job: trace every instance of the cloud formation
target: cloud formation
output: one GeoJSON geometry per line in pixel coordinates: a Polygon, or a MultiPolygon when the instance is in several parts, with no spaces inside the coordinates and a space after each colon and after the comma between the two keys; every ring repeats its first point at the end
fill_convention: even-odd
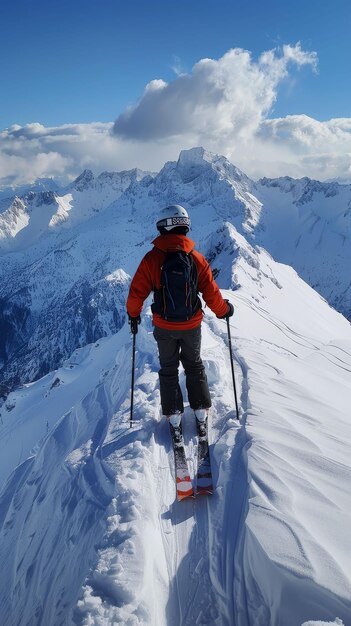
{"type": "Polygon", "coordinates": [[[109,123],[69,124],[55,127],[46,127],[37,123],[29,124],[24,126],[14,125],[0,132],[0,189],[7,186],[29,183],[40,177],[52,177],[63,184],[76,177],[87,167],[97,173],[105,170],[114,171],[139,167],[148,171],[160,169],[166,160],[176,158],[179,151],[179,144],[172,147],[170,142],[160,146],[155,142],[141,146],[134,142],[117,140],[112,132],[113,122],[109,123]]]}
{"type": "Polygon", "coordinates": [[[119,116],[115,123],[69,124],[48,128],[38,123],[22,126],[14,125],[0,133],[0,188],[7,185],[31,182],[37,178],[51,176],[63,182],[78,175],[85,168],[91,168],[97,173],[106,170],[120,170],[138,167],[147,170],[158,170],[168,160],[177,160],[180,150],[199,145],[226,156],[251,177],[288,175],[296,177],[307,176],[323,179],[337,177],[351,181],[351,119],[337,119],[321,122],[304,115],[294,115],[276,119],[270,117],[280,83],[288,76],[292,64],[299,67],[307,65],[315,72],[317,65],[316,52],[305,52],[298,44],[265,52],[255,62],[248,51],[239,49],[229,50],[220,60],[201,59],[187,75],[180,71],[173,82],[167,83],[160,79],[150,81],[138,102],[119,116]]]}
{"type": "Polygon", "coordinates": [[[124,139],[150,140],[161,139],[188,134],[200,135],[205,140],[210,141],[214,138],[231,136],[244,138],[252,135],[270,110],[276,98],[278,84],[287,76],[289,63],[293,63],[298,66],[309,65],[315,69],[317,65],[317,57],[315,52],[304,52],[299,43],[295,46],[285,45],[280,53],[274,50],[263,53],[255,63],[249,52],[241,49],[231,49],[220,60],[203,59],[194,65],[191,74],[183,74],[169,84],[159,80],[150,82],[146,87],[143,95],[139,102],[120,115],[114,125],[114,134],[124,139]]]}

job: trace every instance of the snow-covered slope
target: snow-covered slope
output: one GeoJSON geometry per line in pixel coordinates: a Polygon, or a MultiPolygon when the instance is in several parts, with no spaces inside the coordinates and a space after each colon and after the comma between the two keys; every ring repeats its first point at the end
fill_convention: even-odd
{"type": "Polygon", "coordinates": [[[90,170],[86,170],[70,185],[59,192],[55,190],[49,190],[41,191],[40,187],[28,190],[21,195],[17,194],[9,198],[10,203],[7,209],[0,216],[0,251],[23,251],[60,230],[70,228],[87,220],[107,207],[127,190],[136,185],[145,177],[152,178],[150,174],[135,169],[130,171],[114,172],[103,172],[96,179],[90,170]]]}
{"type": "Polygon", "coordinates": [[[278,259],[291,265],[334,306],[348,316],[351,310],[351,293],[348,269],[351,263],[350,228],[351,187],[331,183],[322,184],[306,179],[297,182],[291,179],[265,180],[255,183],[223,157],[209,153],[201,148],[181,152],[178,162],[170,162],[156,175],[135,170],[117,173],[104,172],[96,177],[88,169],[65,190],[30,191],[14,199],[0,215],[0,364],[4,393],[21,383],[32,381],[61,365],[74,349],[119,330],[124,321],[124,302],[129,278],[142,254],[146,251],[155,232],[154,224],[160,207],[172,202],[180,202],[189,209],[198,245],[212,260],[223,244],[220,233],[210,237],[227,220],[252,243],[259,243],[278,259]]]}
{"type": "Polygon", "coordinates": [[[268,249],[275,259],[293,266],[301,277],[326,298],[329,303],[351,320],[351,285],[349,268],[351,264],[351,185],[340,185],[336,183],[322,183],[308,179],[295,180],[287,177],[274,180],[264,179],[260,181],[260,188],[257,195],[263,205],[260,221],[262,229],[254,239],[268,249]]]}
{"type": "MultiPolygon", "coordinates": [[[[1,486],[0,503],[0,617],[5,626],[147,624],[154,626],[209,624],[216,626],[299,626],[319,619],[347,626],[351,620],[351,553],[348,548],[351,519],[349,503],[351,426],[349,416],[351,393],[351,326],[288,267],[275,262],[264,250],[253,249],[231,223],[225,222],[211,233],[202,231],[204,249],[211,250],[220,285],[236,308],[231,324],[241,421],[235,419],[226,325],[207,311],[203,329],[203,350],[213,402],[210,436],[216,490],[214,496],[176,504],[171,447],[167,424],[160,417],[156,351],[148,306],[138,336],[134,428],[128,429],[131,364],[131,339],[126,325],[116,334],[75,351],[60,369],[10,394],[3,409],[0,434],[1,486]]],[[[196,439],[193,416],[187,407],[184,420],[185,439],[190,468],[195,472],[196,439]]]]}

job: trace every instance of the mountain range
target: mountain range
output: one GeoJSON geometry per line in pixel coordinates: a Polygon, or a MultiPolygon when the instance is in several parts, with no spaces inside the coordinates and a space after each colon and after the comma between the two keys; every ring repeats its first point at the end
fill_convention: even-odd
{"type": "MultiPolygon", "coordinates": [[[[351,293],[349,269],[351,262],[351,186],[314,181],[307,178],[296,180],[287,177],[252,181],[224,157],[212,154],[200,147],[181,152],[177,162],[168,162],[158,174],[137,170],[101,173],[98,177],[86,169],[72,184],[61,190],[51,181],[40,181],[29,190],[4,190],[0,216],[0,362],[3,393],[17,385],[35,380],[59,366],[75,349],[119,330],[125,320],[125,300],[130,276],[156,234],[155,223],[159,209],[176,201],[187,208],[192,220],[194,237],[200,250],[209,258],[214,268],[218,250],[227,245],[223,224],[227,219],[255,247],[263,247],[278,261],[290,265],[335,308],[347,317],[351,318],[351,293]]],[[[223,288],[238,288],[228,269],[222,269],[218,280],[223,288]]]]}

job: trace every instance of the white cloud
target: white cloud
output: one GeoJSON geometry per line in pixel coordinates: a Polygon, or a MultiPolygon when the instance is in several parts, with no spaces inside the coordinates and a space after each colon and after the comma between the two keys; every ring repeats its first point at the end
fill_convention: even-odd
{"type": "Polygon", "coordinates": [[[178,56],[174,55],[173,58],[173,62],[172,69],[177,76],[182,76],[186,74],[185,70],[182,65],[180,58],[178,56]]]}
{"type": "Polygon", "coordinates": [[[121,165],[116,156],[118,150],[115,142],[110,133],[112,124],[95,124],[65,125],[47,128],[40,124],[35,123],[22,126],[15,125],[5,130],[0,133],[0,180],[2,185],[31,182],[37,178],[49,176],[65,179],[77,175],[86,167],[94,166],[102,169],[121,165]]]}
{"type": "Polygon", "coordinates": [[[265,155],[267,175],[274,176],[287,174],[298,177],[305,176],[322,179],[339,178],[351,181],[351,119],[342,118],[321,122],[305,115],[296,115],[283,118],[264,120],[254,138],[256,166],[251,165],[259,173],[262,169],[262,162],[265,155]]]}
{"type": "Polygon", "coordinates": [[[299,66],[302,66],[307,64],[311,65],[313,70],[317,72],[318,61],[318,57],[316,52],[306,52],[301,49],[301,44],[298,42],[295,46],[287,45],[283,45],[283,59],[287,62],[291,61],[295,63],[299,66]]]}
{"type": "Polygon", "coordinates": [[[301,115],[297,116],[289,116],[282,118],[266,120],[262,123],[258,134],[263,138],[277,143],[288,142],[291,150],[297,153],[303,154],[317,152],[331,151],[333,149],[342,152],[350,148],[351,134],[351,120],[339,119],[320,122],[306,115],[301,115]]]}
{"type": "Polygon", "coordinates": [[[203,142],[210,141],[215,137],[228,137],[228,133],[234,138],[252,135],[271,108],[276,98],[278,83],[287,76],[289,63],[293,63],[299,66],[309,65],[316,69],[317,61],[316,53],[304,52],[299,43],[295,46],[285,45],[281,51],[273,50],[263,53],[256,63],[252,58],[249,52],[241,49],[231,49],[220,60],[204,59],[195,64],[190,74],[182,74],[168,84],[163,81],[153,81],[147,85],[143,95],[140,100],[117,118],[114,127],[115,134],[120,138],[141,140],[161,139],[188,134],[201,135],[203,142]]]}
{"type": "Polygon", "coordinates": [[[41,177],[53,177],[59,179],[66,174],[72,165],[72,161],[56,152],[39,152],[35,154],[31,154],[27,151],[27,155],[13,154],[4,154],[0,152],[0,174],[1,172],[0,186],[24,184],[35,180],[41,177]]]}
{"type": "Polygon", "coordinates": [[[120,115],[115,123],[70,124],[48,128],[38,123],[23,126],[15,125],[0,133],[0,185],[30,182],[38,177],[73,178],[87,166],[97,173],[103,170],[119,170],[138,167],[148,170],[157,170],[168,160],[177,159],[180,150],[199,145],[226,156],[252,177],[288,175],[297,177],[305,175],[322,179],[334,177],[351,179],[351,120],[347,118],[320,122],[304,115],[289,116],[277,119],[269,118],[282,80],[289,76],[289,67],[293,63],[297,68],[307,64],[314,72],[318,65],[316,52],[304,52],[299,44],[265,52],[255,62],[248,51],[237,49],[230,50],[219,60],[203,59],[196,63],[190,74],[179,73],[173,82],[167,83],[159,78],[148,83],[139,102],[120,115]]]}

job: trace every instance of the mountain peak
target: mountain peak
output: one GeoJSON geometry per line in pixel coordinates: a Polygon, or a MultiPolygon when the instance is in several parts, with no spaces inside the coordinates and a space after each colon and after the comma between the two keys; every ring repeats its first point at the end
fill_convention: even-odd
{"type": "Polygon", "coordinates": [[[72,185],[76,190],[81,191],[82,191],[87,188],[94,179],[94,175],[92,171],[88,169],[86,169],[73,181],[72,185]]]}
{"type": "Polygon", "coordinates": [[[201,147],[195,147],[190,149],[181,151],[176,165],[177,169],[181,174],[183,180],[191,180],[198,176],[205,171],[211,169],[224,178],[228,178],[233,182],[239,182],[251,186],[252,182],[243,172],[229,161],[225,156],[210,152],[201,147]]]}
{"type": "Polygon", "coordinates": [[[178,167],[186,167],[190,166],[199,165],[206,166],[207,164],[211,165],[218,162],[229,163],[225,157],[211,152],[206,150],[202,147],[194,147],[194,148],[183,150],[180,153],[177,164],[178,167]]]}
{"type": "Polygon", "coordinates": [[[201,161],[207,161],[212,162],[213,158],[213,154],[207,151],[202,147],[194,147],[189,149],[181,151],[178,160],[178,164],[184,164],[190,161],[192,162],[201,161]]]}

